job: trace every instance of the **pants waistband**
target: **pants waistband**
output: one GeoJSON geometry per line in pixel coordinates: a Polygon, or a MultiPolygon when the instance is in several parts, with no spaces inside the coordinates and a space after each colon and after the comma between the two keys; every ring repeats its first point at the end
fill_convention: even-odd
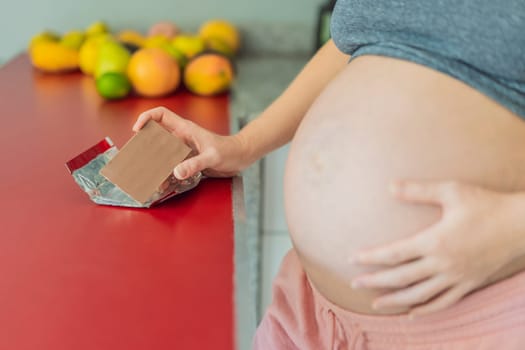
{"type": "Polygon", "coordinates": [[[395,342],[397,338],[405,341],[409,338],[424,338],[425,342],[433,339],[444,341],[473,336],[477,336],[507,328],[522,325],[525,329],[525,271],[504,280],[468,295],[454,305],[444,310],[432,314],[419,316],[412,320],[406,315],[370,315],[357,313],[343,309],[332,303],[319,293],[311,283],[314,295],[318,302],[327,309],[332,311],[338,320],[343,324],[354,329],[358,327],[361,331],[366,333],[369,340],[373,338],[381,342],[395,342]]]}

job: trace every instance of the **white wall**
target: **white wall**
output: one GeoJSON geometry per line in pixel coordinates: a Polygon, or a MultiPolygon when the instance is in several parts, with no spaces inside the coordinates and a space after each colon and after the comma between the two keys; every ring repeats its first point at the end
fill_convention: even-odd
{"type": "Polygon", "coordinates": [[[0,0],[0,63],[23,50],[28,42],[32,35],[48,28],[61,32],[77,28],[82,29],[96,20],[105,20],[116,29],[131,28],[141,30],[145,30],[150,24],[163,19],[169,19],[181,24],[191,30],[198,23],[211,18],[223,18],[236,22],[241,22],[247,25],[252,21],[269,22],[293,22],[314,23],[318,5],[325,0],[163,0],[83,0],[0,0]]]}
{"type": "Polygon", "coordinates": [[[285,146],[268,155],[265,159],[263,179],[264,185],[263,199],[262,242],[261,288],[259,316],[263,316],[266,309],[271,302],[272,282],[280,267],[282,259],[286,253],[292,246],[287,227],[284,208],[283,181],[285,169],[285,165],[289,150],[289,146],[285,146]]]}

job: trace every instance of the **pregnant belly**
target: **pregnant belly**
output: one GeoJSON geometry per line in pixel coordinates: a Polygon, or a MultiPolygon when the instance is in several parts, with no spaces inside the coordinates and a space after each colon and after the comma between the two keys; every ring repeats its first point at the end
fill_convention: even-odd
{"type": "Polygon", "coordinates": [[[372,298],[385,291],[353,290],[349,283],[352,277],[373,268],[350,266],[347,262],[349,255],[359,249],[389,242],[415,233],[440,219],[439,207],[401,203],[391,198],[388,192],[388,183],[397,179],[461,180],[503,191],[525,189],[525,122],[490,99],[464,84],[443,74],[415,64],[386,57],[366,56],[356,59],[328,86],[311,107],[293,140],[286,168],[285,183],[285,203],[287,219],[293,244],[312,283],[326,298],[344,308],[362,313],[375,313],[371,308],[372,298]]]}

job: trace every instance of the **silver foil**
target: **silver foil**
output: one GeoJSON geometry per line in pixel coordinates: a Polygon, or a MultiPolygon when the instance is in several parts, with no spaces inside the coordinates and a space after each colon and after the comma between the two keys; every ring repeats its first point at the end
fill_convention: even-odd
{"type": "Polygon", "coordinates": [[[184,180],[178,180],[172,174],[168,178],[152,196],[144,203],[140,203],[132,198],[118,187],[98,173],[118,152],[117,146],[116,148],[108,137],[107,140],[112,146],[104,152],[100,153],[85,165],[71,172],[76,183],[88,194],[92,201],[98,204],[116,206],[142,208],[147,208],[166,200],[174,196],[192,189],[198,185],[203,177],[200,172],[191,178],[184,180]]]}

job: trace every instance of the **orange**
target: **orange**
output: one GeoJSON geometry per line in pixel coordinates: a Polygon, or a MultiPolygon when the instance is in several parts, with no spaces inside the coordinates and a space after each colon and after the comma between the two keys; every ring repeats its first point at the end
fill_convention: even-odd
{"type": "Polygon", "coordinates": [[[188,63],[185,69],[184,76],[184,82],[186,87],[193,93],[204,96],[212,96],[227,91],[231,86],[234,76],[234,71],[231,61],[226,57],[222,55],[214,53],[208,53],[197,56],[188,63]]]}
{"type": "Polygon", "coordinates": [[[156,97],[166,95],[174,91],[180,83],[181,78],[180,69],[176,60],[164,50],[160,48],[143,48],[133,54],[128,65],[127,74],[135,91],[142,96],[151,97],[156,97]]]}

